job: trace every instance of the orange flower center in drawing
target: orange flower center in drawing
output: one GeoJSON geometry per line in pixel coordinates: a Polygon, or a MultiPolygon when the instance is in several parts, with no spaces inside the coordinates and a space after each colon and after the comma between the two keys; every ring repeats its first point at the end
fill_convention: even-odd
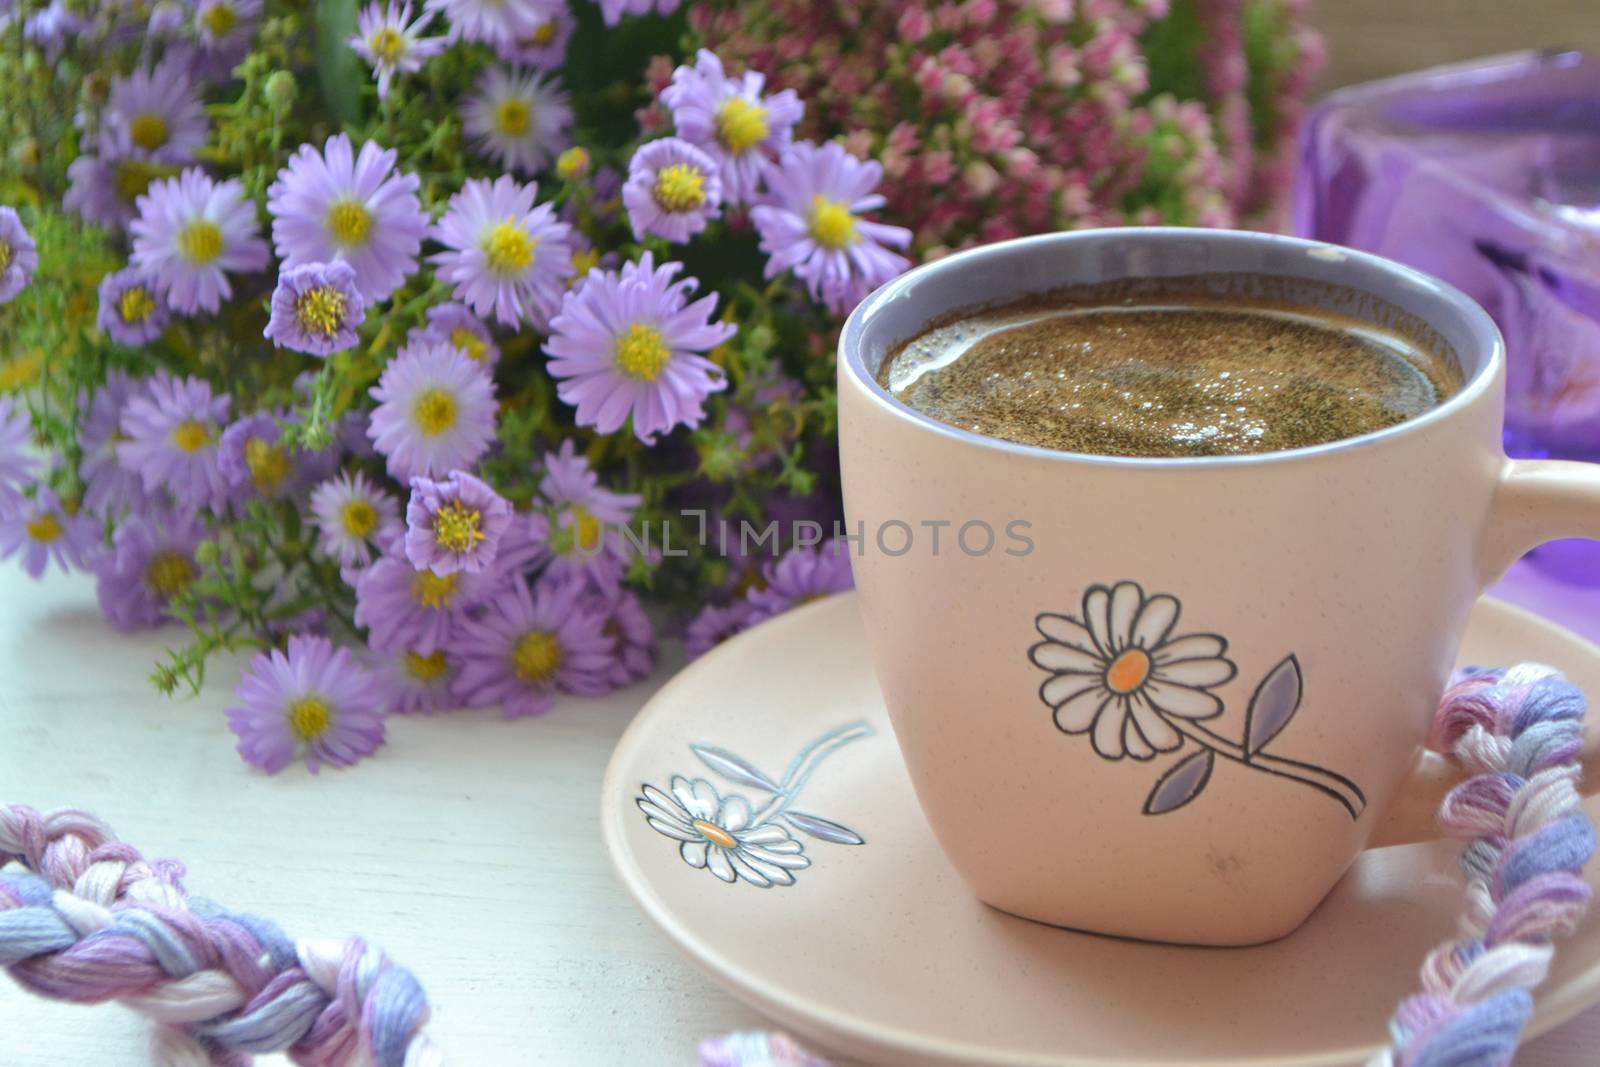
{"type": "Polygon", "coordinates": [[[1141,648],[1130,648],[1125,650],[1114,659],[1106,673],[1105,679],[1107,687],[1117,694],[1128,694],[1140,688],[1149,677],[1152,665],[1149,655],[1141,648]]]}
{"type": "Polygon", "coordinates": [[[732,849],[737,848],[738,842],[732,835],[722,828],[710,822],[703,820],[695,820],[692,825],[694,829],[709,841],[725,849],[732,849]]]}

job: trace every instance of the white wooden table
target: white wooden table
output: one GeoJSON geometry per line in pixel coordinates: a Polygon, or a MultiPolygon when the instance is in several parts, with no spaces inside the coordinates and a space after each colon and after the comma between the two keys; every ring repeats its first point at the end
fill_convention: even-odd
{"type": "MultiPolygon", "coordinates": [[[[176,630],[130,637],[114,633],[101,619],[87,579],[30,581],[10,562],[0,564],[0,800],[37,807],[79,806],[101,815],[147,856],[184,859],[190,892],[272,917],[293,936],[338,937],[359,932],[418,973],[436,1009],[430,1030],[460,1067],[556,1064],[567,1067],[690,1067],[700,1037],[763,1025],[761,1018],[712,986],[647,925],[611,872],[598,828],[598,785],[613,742],[655,686],[642,685],[600,701],[567,701],[548,716],[508,724],[487,713],[392,720],[389,745],[354,770],[309,776],[298,766],[273,779],[254,772],[236,757],[224,718],[238,663],[219,663],[200,698],[164,699],[146,681],[152,661],[176,630]]],[[[144,1024],[118,1006],[73,1007],[36,1000],[0,979],[0,1063],[7,1067],[133,1067],[149,1063],[144,1024]]],[[[1527,1046],[1518,1067],[1593,1067],[1600,1044],[1600,1008],[1527,1046]]]]}

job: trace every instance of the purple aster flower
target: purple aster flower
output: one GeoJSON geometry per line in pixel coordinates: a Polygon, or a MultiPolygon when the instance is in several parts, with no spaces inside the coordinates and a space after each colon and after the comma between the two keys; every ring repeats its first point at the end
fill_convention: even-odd
{"type": "Polygon", "coordinates": [[[117,528],[111,550],[100,555],[93,564],[97,577],[96,593],[104,615],[118,629],[129,631],[156,626],[170,619],[169,604],[174,597],[185,591],[201,571],[194,553],[204,534],[192,513],[154,507],[142,513],[128,516],[117,528]]]}
{"type": "Polygon", "coordinates": [[[552,12],[541,12],[542,20],[531,34],[511,40],[499,40],[495,45],[498,56],[503,61],[517,66],[546,71],[559,70],[566,62],[568,44],[577,27],[577,20],[567,5],[563,4],[552,12]]]}
{"type": "Polygon", "coordinates": [[[425,9],[434,12],[442,12],[451,24],[453,36],[494,46],[530,37],[563,0],[426,0],[425,9]]]}
{"type": "Polygon", "coordinates": [[[199,45],[193,59],[193,65],[198,77],[215,80],[227,79],[248,51],[264,7],[263,0],[200,0],[195,6],[194,29],[199,45]]]}
{"type": "Polygon", "coordinates": [[[484,366],[470,360],[449,344],[431,342],[408,345],[388,365],[370,395],[379,402],[371,415],[368,432],[378,451],[386,457],[389,472],[404,483],[417,476],[440,477],[452,470],[472,467],[494,441],[496,404],[491,380],[484,366]]]}
{"type": "Polygon", "coordinates": [[[122,371],[112,370],[91,399],[80,393],[79,408],[89,412],[79,425],[79,441],[82,457],[79,472],[85,486],[83,506],[90,513],[104,517],[114,517],[126,508],[144,505],[146,494],[138,473],[124,466],[117,455],[117,447],[123,440],[120,429],[123,410],[128,400],[140,386],[135,380],[122,371]]]}
{"type": "Polygon", "coordinates": [[[346,767],[375,752],[384,741],[385,729],[379,689],[371,672],[357,663],[348,649],[336,649],[327,638],[318,636],[291,636],[286,651],[260,652],[243,674],[234,694],[240,704],[227,710],[229,726],[239,739],[238,751],[246,761],[273,775],[303,756],[310,772],[316,773],[323,763],[346,767]]]}
{"type": "Polygon", "coordinates": [[[20,553],[24,569],[33,577],[40,578],[52,560],[65,572],[84,567],[97,542],[98,534],[95,523],[85,515],[68,513],[55,493],[48,486],[37,484],[32,498],[26,498],[0,514],[0,560],[20,553]]]}
{"type": "Polygon", "coordinates": [[[753,621],[762,621],[780,614],[796,606],[854,588],[848,543],[840,539],[834,539],[816,547],[796,547],[763,568],[764,586],[750,590],[747,597],[753,611],[753,621]]]}
{"type": "Polygon", "coordinates": [[[766,160],[777,157],[791,141],[793,130],[804,114],[804,106],[792,89],[764,96],[765,76],[749,70],[739,78],[728,78],[718,56],[702,48],[693,67],[685,65],[675,69],[671,84],[662,91],[660,99],[670,110],[679,136],[703,150],[719,163],[725,197],[734,202],[753,201],[761,184],[766,160]]]}
{"type": "Polygon", "coordinates": [[[577,453],[573,440],[564,441],[559,451],[545,456],[545,472],[540,484],[540,499],[552,510],[553,526],[546,529],[552,575],[580,575],[602,592],[613,593],[618,589],[627,558],[627,544],[622,533],[642,500],[638,494],[619,494],[602,487],[587,459],[577,453]]]}
{"type": "Polygon", "coordinates": [[[433,343],[446,343],[458,349],[471,360],[491,368],[500,360],[500,351],[488,326],[465,306],[451,302],[430,307],[427,312],[427,324],[413,335],[413,339],[433,343]]]}
{"type": "Polygon", "coordinates": [[[546,369],[558,382],[558,396],[576,409],[575,420],[604,434],[614,433],[632,416],[634,434],[645,443],[678,425],[697,426],[704,416],[703,399],[727,385],[720,368],[701,354],[732,338],[736,325],[711,321],[717,301],[715,293],[689,303],[698,282],[690,277],[674,281],[683,265],[669,262],[657,268],[647,251],[637,263],[625,264],[620,273],[594,270],[564,298],[560,313],[550,323],[552,335],[544,346],[551,359],[546,369]]]}
{"type": "Polygon", "coordinates": [[[717,164],[704,152],[680,138],[671,137],[648,142],[637,150],[630,161],[629,176],[621,194],[637,241],[649,234],[660,236],[671,242],[681,243],[704,230],[709,220],[718,216],[722,197],[722,185],[717,164]]]}
{"type": "Polygon", "coordinates": [[[537,511],[528,514],[515,513],[500,543],[491,574],[487,576],[491,586],[497,588],[510,578],[522,578],[544,567],[551,559],[550,534],[550,520],[545,514],[537,511]]]}
{"type": "Polygon", "coordinates": [[[457,671],[442,648],[426,653],[408,650],[374,657],[373,667],[380,687],[382,706],[391,714],[429,714],[462,706],[449,691],[457,671]]]}
{"type": "Polygon", "coordinates": [[[557,692],[596,696],[611,689],[605,677],[614,657],[615,640],[604,633],[605,615],[586,599],[582,582],[544,578],[531,591],[525,581],[516,581],[488,602],[481,618],[463,620],[447,648],[448,655],[461,666],[452,688],[457,697],[475,706],[500,704],[507,719],[545,713],[553,707],[557,692]]]}
{"type": "Polygon", "coordinates": [[[31,419],[28,411],[11,396],[0,395],[0,518],[12,512],[22,503],[21,486],[33,476],[35,461],[28,451],[31,439],[31,419]]]}
{"type": "Polygon", "coordinates": [[[739,601],[724,606],[710,605],[701,610],[689,624],[685,637],[685,649],[690,659],[697,658],[736,634],[750,627],[756,619],[756,612],[748,602],[739,601]]]}
{"type": "Polygon", "coordinates": [[[780,164],[768,168],[769,202],[752,208],[751,217],[761,236],[761,250],[770,256],[765,270],[768,279],[790,268],[805,282],[812,297],[840,315],[849,312],[871,291],[910,267],[908,259],[888,249],[907,247],[911,236],[908,229],[869,221],[859,215],[884,206],[885,198],[873,192],[883,175],[878,162],[857,160],[835,141],[819,146],[803,141],[787,148],[780,164]]]}
{"type": "Polygon", "coordinates": [[[207,138],[209,126],[203,107],[190,81],[186,68],[176,57],[170,57],[158,65],[138,68],[127,76],[113,78],[101,120],[102,154],[109,157],[130,155],[168,163],[184,164],[192,160],[207,138]]]}
{"type": "Polygon", "coordinates": [[[534,205],[538,186],[503,176],[491,183],[483,179],[468,179],[453,197],[431,236],[447,249],[430,257],[440,278],[455,285],[455,297],[482,317],[492,315],[505,326],[514,327],[525,318],[540,329],[560,305],[564,280],[573,274],[569,226],[556,218],[549,203],[534,205]]]}
{"type": "Polygon", "coordinates": [[[85,25],[83,19],[71,10],[63,0],[53,0],[45,7],[27,17],[23,29],[24,37],[40,48],[52,65],[58,61],[68,42],[81,33],[85,25]]]}
{"type": "Polygon", "coordinates": [[[669,15],[676,11],[680,5],[681,0],[595,0],[601,8],[604,21],[609,26],[615,26],[624,15],[643,15],[655,12],[664,15],[669,15]]]}
{"type": "Polygon", "coordinates": [[[458,469],[441,482],[419,477],[411,480],[412,493],[406,509],[407,532],[404,543],[406,556],[417,569],[426,568],[441,576],[456,572],[480,573],[493,565],[501,538],[512,521],[512,506],[483,481],[458,469]]]}
{"type": "Polygon", "coordinates": [[[193,377],[174,377],[163,371],[150,378],[125,403],[121,419],[122,440],[115,447],[121,466],[139,473],[148,492],[170,491],[179,503],[192,508],[223,506],[231,490],[221,471],[218,460],[220,429],[228,420],[231,399],[225,394],[213,396],[209,382],[193,377]]]}
{"type": "Polygon", "coordinates": [[[490,590],[484,577],[461,572],[440,576],[429,570],[418,570],[402,555],[391,553],[380,557],[354,579],[356,599],[354,621],[369,630],[369,645],[378,652],[417,651],[426,654],[444,647],[469,614],[469,610],[478,606],[490,590]]]}
{"type": "Polygon", "coordinates": [[[273,217],[273,242],[285,267],[343,259],[355,271],[356,285],[369,305],[387,298],[415,269],[429,220],[416,194],[421,185],[417,175],[395,171],[396,152],[368,141],[356,156],[348,136],[342,133],[328,139],[321,154],[308,144],[299,148],[268,190],[268,208],[273,217]]]}
{"type": "Polygon", "coordinates": [[[263,334],[278,346],[324,357],[353,347],[357,342],[356,328],[365,320],[365,301],[356,286],[355,272],[346,262],[337,260],[331,263],[309,263],[282,270],[271,299],[271,315],[263,334]]]}
{"type": "Polygon", "coordinates": [[[38,266],[38,257],[35,242],[22,224],[17,212],[9,206],[0,206],[0,304],[10,303],[25,287],[38,266]]]}
{"type": "Polygon", "coordinates": [[[88,153],[78,157],[68,167],[69,186],[63,197],[63,206],[76,212],[88,223],[122,231],[137,215],[136,200],[147,192],[153,181],[174,177],[179,173],[177,167],[132,157],[103,157],[88,153]]]}
{"type": "Polygon", "coordinates": [[[602,631],[616,640],[615,656],[605,673],[607,681],[614,687],[621,688],[647,677],[654,669],[658,651],[655,629],[636,594],[626,591],[620,591],[611,597],[597,596],[594,601],[606,618],[602,631]]]}
{"type": "Polygon", "coordinates": [[[297,485],[296,458],[282,442],[283,431],[280,422],[288,413],[280,412],[275,416],[262,411],[240,418],[223,432],[218,449],[218,466],[236,499],[243,500],[255,496],[267,499],[274,499],[293,491],[297,485]]]}
{"type": "Polygon", "coordinates": [[[542,172],[569,143],[574,116],[568,95],[550,78],[535,71],[490,66],[478,78],[476,95],[467,97],[462,107],[463,129],[479,154],[508,169],[530,176],[542,172]]]}
{"type": "Polygon", "coordinates": [[[396,75],[416,73],[430,59],[448,47],[449,41],[444,36],[426,37],[420,36],[435,17],[431,11],[413,21],[411,0],[396,5],[395,0],[386,0],[385,4],[369,3],[360,13],[357,32],[346,42],[373,68],[380,100],[387,96],[391,82],[396,75]]]}
{"type": "Polygon", "coordinates": [[[311,495],[310,506],[319,531],[319,547],[327,555],[345,566],[364,565],[371,559],[371,544],[386,530],[398,530],[400,523],[398,503],[391,495],[376,487],[359,471],[353,474],[344,472],[318,486],[311,495]]]}
{"type": "Polygon", "coordinates": [[[98,327],[116,342],[133,347],[140,347],[161,336],[169,320],[169,313],[165,300],[137,269],[129,267],[105,276],[99,286],[99,304],[96,321],[98,327]]]}
{"type": "Polygon", "coordinates": [[[266,268],[269,258],[267,245],[258,235],[254,204],[248,199],[238,178],[216,183],[197,168],[187,168],[178,178],[156,181],[137,202],[139,216],[130,225],[133,251],[131,261],[163,294],[170,306],[181,313],[214,312],[233,292],[225,272],[253,272],[266,268]]]}

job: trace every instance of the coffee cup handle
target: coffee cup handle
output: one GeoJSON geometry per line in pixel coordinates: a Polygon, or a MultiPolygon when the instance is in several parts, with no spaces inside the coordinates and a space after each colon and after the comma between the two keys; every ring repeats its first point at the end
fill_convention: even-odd
{"type": "MultiPolygon", "coordinates": [[[[1481,565],[1485,588],[1500,577],[1525,552],[1551,540],[1572,537],[1600,540],[1600,464],[1546,460],[1511,460],[1503,467],[1484,532],[1481,565]]],[[[1424,750],[1370,839],[1369,848],[1437,838],[1437,814],[1444,797],[1461,779],[1460,771],[1442,755],[1424,750]]],[[[1582,791],[1585,796],[1600,793],[1600,716],[1586,718],[1582,791]]],[[[1600,708],[1600,693],[1589,693],[1590,701],[1600,708]]]]}

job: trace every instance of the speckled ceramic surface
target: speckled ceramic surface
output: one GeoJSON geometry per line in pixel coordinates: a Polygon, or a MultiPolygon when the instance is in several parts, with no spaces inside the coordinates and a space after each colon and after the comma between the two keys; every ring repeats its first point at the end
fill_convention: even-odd
{"type": "MultiPolygon", "coordinates": [[[[1357,1067],[1377,1049],[1393,1006],[1411,989],[1423,953],[1451,933],[1461,900],[1454,845],[1443,841],[1366,851],[1306,923],[1283,940],[1250,949],[1172,947],[1081,934],[1018,919],[981,904],[955,873],[926,826],[898,750],[865,652],[855,597],[842,595],[766,623],[690,665],[652,700],[621,740],[604,780],[603,826],[615,866],[647,915],[722,986],[821,1048],[879,1065],[1025,1067],[1357,1067]]],[[[1600,693],[1600,649],[1520,610],[1486,599],[1472,613],[1461,661],[1502,664],[1531,658],[1557,665],[1590,693],[1600,693]]],[[[1600,998],[1600,918],[1561,945],[1529,1030],[1542,1033],[1600,998]]],[[[1058,830],[1020,806],[1003,816],[1044,839],[1058,830]]],[[[953,798],[972,795],[976,784],[955,778],[947,783],[953,798]]]]}

